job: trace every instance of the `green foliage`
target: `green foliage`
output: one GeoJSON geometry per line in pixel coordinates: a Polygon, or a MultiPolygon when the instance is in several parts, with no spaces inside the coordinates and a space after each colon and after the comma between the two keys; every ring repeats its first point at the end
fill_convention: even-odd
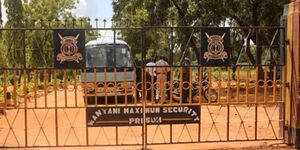
{"type": "MultiPolygon", "coordinates": [[[[17,67],[22,65],[24,61],[23,56],[24,58],[24,54],[22,51],[22,46],[20,45],[24,44],[23,41],[23,33],[20,31],[5,31],[4,34],[3,43],[5,43],[4,49],[8,50],[5,52],[9,60],[10,60],[9,63],[17,67]]],[[[19,28],[23,27],[23,22],[22,24],[23,16],[23,10],[22,1],[20,0],[4,0],[4,6],[8,9],[6,10],[7,16],[7,22],[4,27],[11,28],[19,28]]]]}
{"type": "MultiPolygon", "coordinates": [[[[79,28],[77,27],[92,28],[87,17],[76,17],[72,12],[78,0],[22,0],[5,0],[4,5],[7,9],[7,16],[8,20],[3,27],[8,28],[79,28]]],[[[26,62],[26,67],[52,67],[53,61],[53,30],[3,30],[0,34],[0,67],[23,67],[26,62]],[[25,54],[25,60],[23,59],[25,54]]],[[[86,40],[94,39],[100,35],[96,32],[91,30],[86,32],[86,40]]]]}
{"type": "Polygon", "coordinates": [[[6,12],[7,13],[7,17],[8,21],[7,21],[6,25],[10,27],[22,27],[23,13],[23,11],[22,0],[6,0],[4,1],[4,5],[7,9],[6,12]]]}
{"type": "MultiPolygon", "coordinates": [[[[220,26],[228,23],[231,26],[279,26],[280,22],[279,21],[283,11],[283,5],[289,3],[289,0],[209,0],[154,0],[147,1],[145,0],[115,0],[113,4],[115,26],[121,27],[128,26],[128,27],[135,26],[206,26],[220,26]]],[[[158,54],[164,55],[164,47],[166,47],[170,36],[166,31],[155,31],[150,34],[145,34],[145,41],[147,41],[145,47],[147,51],[151,53],[146,56],[151,57],[153,50],[158,54]]],[[[174,34],[175,36],[174,41],[177,49],[179,49],[178,56],[180,58],[184,51],[188,40],[193,31],[185,30],[177,30],[174,34]]],[[[121,33],[125,41],[137,48],[140,44],[140,36],[139,32],[125,32],[127,31],[121,33]]],[[[199,31],[195,31],[194,35],[192,36],[191,41],[188,46],[192,49],[186,55],[191,58],[193,54],[198,55],[199,51],[199,45],[194,41],[199,41],[199,31]]],[[[258,34],[262,45],[268,45],[274,35],[274,31],[268,32],[259,32],[258,34]]],[[[256,40],[256,30],[250,35],[250,39],[255,42],[256,40]]],[[[238,33],[244,37],[248,34],[246,30],[243,30],[238,33]]],[[[235,49],[233,54],[236,58],[238,54],[238,49],[235,49]]],[[[139,51],[134,51],[136,56],[139,51]]],[[[255,63],[255,60],[251,60],[251,63],[255,63]]],[[[240,43],[232,43],[241,45],[240,43]]],[[[261,56],[259,61],[261,63],[261,56]]]]}

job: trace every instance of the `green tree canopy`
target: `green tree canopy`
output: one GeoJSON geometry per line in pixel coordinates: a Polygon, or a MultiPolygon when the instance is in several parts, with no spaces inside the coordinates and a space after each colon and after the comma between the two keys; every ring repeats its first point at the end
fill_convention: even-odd
{"type": "MultiPolygon", "coordinates": [[[[76,28],[80,27],[91,28],[88,17],[76,17],[72,12],[78,1],[76,0],[9,0],[5,0],[4,5],[6,9],[8,21],[4,23],[4,28],[76,28]]],[[[0,41],[1,57],[4,59],[0,62],[2,66],[6,66],[22,67],[26,64],[27,67],[51,67],[53,63],[53,51],[52,40],[53,30],[2,30],[0,36],[3,36],[0,41]]],[[[86,31],[86,39],[89,40],[99,35],[96,31],[86,31]]]]}
{"type": "MultiPolygon", "coordinates": [[[[154,0],[115,0],[113,3],[113,9],[115,13],[114,18],[115,25],[120,27],[129,26],[205,26],[219,26],[226,23],[232,26],[279,26],[280,22],[280,17],[283,11],[283,5],[288,3],[290,0],[213,0],[154,0]]],[[[192,31],[181,30],[183,31],[176,31],[176,43],[179,45],[185,45],[181,42],[186,40],[191,37],[192,31]]],[[[149,41],[153,39],[152,43],[153,47],[159,41],[166,40],[165,37],[158,36],[159,32],[145,37],[149,41]]],[[[197,56],[199,51],[196,41],[197,39],[196,34],[193,34],[189,46],[197,56]]],[[[135,33],[130,32],[128,33],[125,32],[121,34],[130,44],[137,45],[136,40],[137,39],[131,38],[135,33]]],[[[270,41],[273,35],[260,33],[262,44],[270,41]]],[[[252,53],[248,50],[247,54],[252,64],[256,63],[261,63],[261,58],[256,62],[252,53]]],[[[255,42],[256,40],[255,31],[250,35],[249,39],[255,42]]],[[[248,31],[244,30],[242,34],[247,34],[248,31]]],[[[149,42],[148,47],[151,47],[151,42],[149,42]]],[[[180,51],[184,51],[183,47],[180,51]]],[[[260,49],[257,53],[261,53],[260,49]]]]}

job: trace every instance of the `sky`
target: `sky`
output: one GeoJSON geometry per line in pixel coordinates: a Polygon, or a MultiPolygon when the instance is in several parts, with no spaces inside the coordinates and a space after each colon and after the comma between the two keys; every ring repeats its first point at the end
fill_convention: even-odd
{"type": "MultiPolygon", "coordinates": [[[[111,4],[113,0],[79,0],[79,2],[76,6],[76,8],[77,9],[73,10],[74,14],[75,14],[80,17],[81,16],[90,17],[91,20],[93,20],[96,18],[98,18],[101,23],[99,21],[99,26],[97,27],[103,27],[103,19],[105,19],[109,22],[106,23],[106,27],[111,27],[111,21],[113,14],[112,6],[111,4]]],[[[3,13],[2,19],[5,21],[3,22],[7,21],[6,12],[5,8],[3,6],[3,0],[0,0],[2,3],[2,15],[3,13]]],[[[92,22],[94,26],[96,25],[94,24],[96,23],[92,22]]]]}
{"type": "Polygon", "coordinates": [[[106,27],[110,27],[111,25],[111,20],[113,15],[113,11],[111,3],[112,3],[112,0],[80,0],[76,7],[77,7],[74,11],[74,13],[78,16],[83,16],[90,17],[91,20],[93,20],[96,18],[98,18],[101,23],[100,25],[99,23],[99,27],[103,27],[103,19],[105,19],[109,22],[106,23],[106,27]]]}

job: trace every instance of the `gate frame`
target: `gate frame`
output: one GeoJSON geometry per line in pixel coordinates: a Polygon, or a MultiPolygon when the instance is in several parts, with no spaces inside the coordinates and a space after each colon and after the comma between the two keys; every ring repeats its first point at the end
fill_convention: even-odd
{"type": "MultiPolygon", "coordinates": [[[[134,28],[135,29],[141,29],[142,31],[142,75],[143,73],[142,82],[142,98],[143,110],[145,110],[146,106],[146,97],[145,99],[146,93],[146,89],[145,70],[145,45],[144,47],[145,41],[145,35],[144,37],[145,31],[143,30],[149,29],[153,29],[153,27],[142,27],[143,28],[134,28]]],[[[143,144],[142,142],[143,149],[147,149],[147,132],[146,115],[145,111],[143,111],[143,125],[142,129],[143,133],[143,144]]],[[[27,128],[28,130],[27,123],[27,101],[25,100],[25,106],[24,110],[25,120],[25,137],[27,137],[27,128]]],[[[92,29],[86,29],[89,30],[113,30],[114,32],[119,29],[126,29],[128,28],[94,28],[92,29]]],[[[38,29],[34,28],[30,29],[23,29],[19,28],[21,29],[7,29],[8,30],[24,30],[24,38],[25,36],[26,30],[52,30],[50,29],[43,29],[45,28],[38,29]]],[[[17,68],[23,70],[24,78],[26,78],[26,70],[29,69],[36,69],[34,68],[28,68],[24,62],[24,68],[17,68]]],[[[271,29],[275,29],[279,28],[285,32],[285,28],[281,27],[271,27],[271,29]]],[[[25,147],[31,147],[28,144],[27,138],[25,138],[25,147]]],[[[238,29],[243,28],[245,29],[250,28],[248,27],[228,27],[230,28],[234,28],[238,29]]],[[[56,127],[57,125],[57,105],[55,109],[56,119],[56,127]]],[[[175,27],[177,28],[196,28],[198,27],[175,27]]],[[[28,94],[24,90],[25,99],[27,99],[28,94]]],[[[1,68],[1,70],[12,69],[17,69],[15,68],[1,68]]],[[[56,136],[56,146],[60,146],[58,143],[58,139],[56,136]]],[[[23,84],[25,90],[27,87],[25,79],[24,86],[23,84]]],[[[37,68],[40,69],[48,69],[53,70],[53,68],[37,68]]],[[[26,49],[24,47],[23,51],[25,55],[26,53],[26,49]]],[[[250,27],[252,29],[261,28],[259,27],[250,27]]],[[[171,29],[176,28],[174,27],[166,27],[171,29]]],[[[166,28],[164,27],[154,27],[155,28],[166,28]]],[[[255,66],[263,66],[261,65],[252,65],[255,66]]],[[[89,146],[88,141],[86,146],[89,146]]],[[[132,29],[131,27],[127,29],[132,29]]],[[[198,66],[196,67],[202,67],[200,66],[196,65],[198,66]]],[[[228,105],[228,109],[229,107],[231,105],[228,105]]],[[[88,135],[87,137],[87,142],[88,140],[88,135]]],[[[26,63],[26,59],[24,59],[25,61],[26,63]]],[[[7,30],[6,29],[2,29],[5,30],[7,30]]],[[[58,132],[57,129],[56,132],[58,132]]],[[[202,28],[204,27],[199,27],[202,28]]],[[[115,33],[114,36],[115,38],[115,33]]],[[[196,66],[191,66],[194,67],[196,66]]]]}

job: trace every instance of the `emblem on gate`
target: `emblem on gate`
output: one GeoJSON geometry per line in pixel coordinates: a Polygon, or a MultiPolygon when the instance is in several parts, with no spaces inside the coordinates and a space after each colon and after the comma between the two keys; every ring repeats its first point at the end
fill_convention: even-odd
{"type": "Polygon", "coordinates": [[[226,51],[224,51],[224,46],[223,44],[224,40],[223,40],[226,34],[225,32],[222,36],[218,35],[209,35],[206,33],[204,34],[207,36],[208,40],[207,39],[208,44],[207,48],[207,52],[205,52],[203,58],[206,59],[207,63],[210,60],[222,60],[223,62],[226,60],[223,60],[228,58],[228,55],[226,51]]]}
{"type": "Polygon", "coordinates": [[[67,61],[76,61],[78,64],[80,60],[83,60],[82,54],[78,52],[77,40],[80,35],[78,33],[76,37],[72,36],[68,36],[62,37],[58,32],[59,39],[60,37],[60,42],[61,46],[60,47],[60,52],[62,53],[58,53],[56,58],[60,63],[67,61]]]}

